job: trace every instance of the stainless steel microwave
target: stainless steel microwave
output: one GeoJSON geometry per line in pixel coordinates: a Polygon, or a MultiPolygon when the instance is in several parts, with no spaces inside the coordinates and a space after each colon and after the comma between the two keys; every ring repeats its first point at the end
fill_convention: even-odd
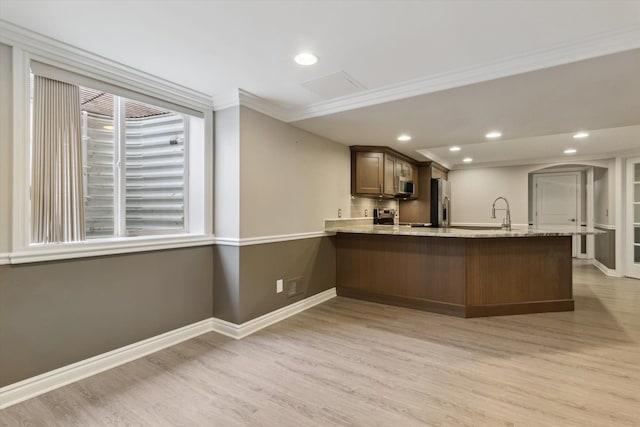
{"type": "Polygon", "coordinates": [[[410,180],[404,177],[398,176],[397,179],[397,183],[396,187],[398,195],[403,196],[410,196],[414,194],[414,184],[413,180],[410,180]]]}

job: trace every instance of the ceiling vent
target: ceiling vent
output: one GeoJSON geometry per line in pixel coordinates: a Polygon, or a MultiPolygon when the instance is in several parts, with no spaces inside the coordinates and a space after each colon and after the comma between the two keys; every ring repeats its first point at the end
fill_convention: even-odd
{"type": "Polygon", "coordinates": [[[311,80],[302,83],[302,86],[326,99],[330,99],[348,95],[364,90],[367,88],[344,71],[340,71],[326,76],[311,80]]]}

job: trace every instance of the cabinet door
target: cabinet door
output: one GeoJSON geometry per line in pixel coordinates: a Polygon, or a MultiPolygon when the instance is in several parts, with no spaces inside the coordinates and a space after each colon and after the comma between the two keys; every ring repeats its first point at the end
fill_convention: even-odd
{"type": "Polygon", "coordinates": [[[382,194],[384,163],[384,157],[382,153],[368,152],[355,152],[355,194],[373,194],[378,195],[382,194]]]}
{"type": "Polygon", "coordinates": [[[384,194],[390,196],[396,195],[396,179],[397,173],[396,168],[399,163],[397,159],[391,156],[385,154],[384,175],[384,194]]]}

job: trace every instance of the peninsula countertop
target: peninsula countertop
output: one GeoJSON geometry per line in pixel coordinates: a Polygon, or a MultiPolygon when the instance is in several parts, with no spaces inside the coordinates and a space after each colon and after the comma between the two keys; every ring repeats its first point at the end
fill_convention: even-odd
{"type": "Polygon", "coordinates": [[[469,238],[489,238],[522,237],[559,236],[584,235],[591,235],[601,233],[595,229],[581,226],[577,227],[565,226],[538,228],[534,228],[523,226],[516,226],[510,231],[497,228],[470,226],[466,229],[464,225],[442,228],[420,227],[413,227],[406,225],[387,225],[361,224],[339,224],[341,221],[331,221],[331,225],[326,223],[325,232],[342,233],[367,234],[438,237],[469,238]]]}

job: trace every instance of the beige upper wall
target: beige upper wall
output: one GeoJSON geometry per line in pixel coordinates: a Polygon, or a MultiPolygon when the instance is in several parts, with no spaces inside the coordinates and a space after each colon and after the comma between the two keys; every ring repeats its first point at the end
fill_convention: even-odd
{"type": "MultiPolygon", "coordinates": [[[[240,162],[241,166],[240,217],[240,234],[242,238],[323,231],[323,219],[337,217],[338,209],[342,209],[346,217],[350,208],[350,152],[348,147],[302,130],[245,107],[240,107],[240,162]]],[[[216,204],[225,202],[216,197],[216,204]]]]}
{"type": "MultiPolygon", "coordinates": [[[[529,220],[529,173],[543,170],[547,168],[562,165],[531,165],[453,170],[449,172],[449,179],[451,183],[452,201],[452,223],[501,223],[503,212],[496,212],[497,219],[491,219],[491,206],[496,197],[503,196],[509,200],[513,224],[527,224],[529,220]]],[[[613,176],[614,163],[608,160],[579,162],[585,165],[609,168],[609,174],[613,176]]],[[[613,218],[613,208],[615,204],[612,191],[608,191],[609,218],[613,218]]]]}
{"type": "Polygon", "coordinates": [[[505,167],[454,170],[450,171],[448,177],[451,184],[451,218],[453,223],[501,223],[503,212],[497,212],[496,219],[490,219],[492,202],[499,196],[503,196],[509,201],[511,210],[511,219],[514,224],[526,224],[528,220],[528,173],[538,168],[534,166],[515,166],[505,167]]]}
{"type": "Polygon", "coordinates": [[[6,45],[0,43],[0,253],[6,252],[10,252],[11,226],[11,205],[12,161],[12,85],[12,48],[6,45]]]}

